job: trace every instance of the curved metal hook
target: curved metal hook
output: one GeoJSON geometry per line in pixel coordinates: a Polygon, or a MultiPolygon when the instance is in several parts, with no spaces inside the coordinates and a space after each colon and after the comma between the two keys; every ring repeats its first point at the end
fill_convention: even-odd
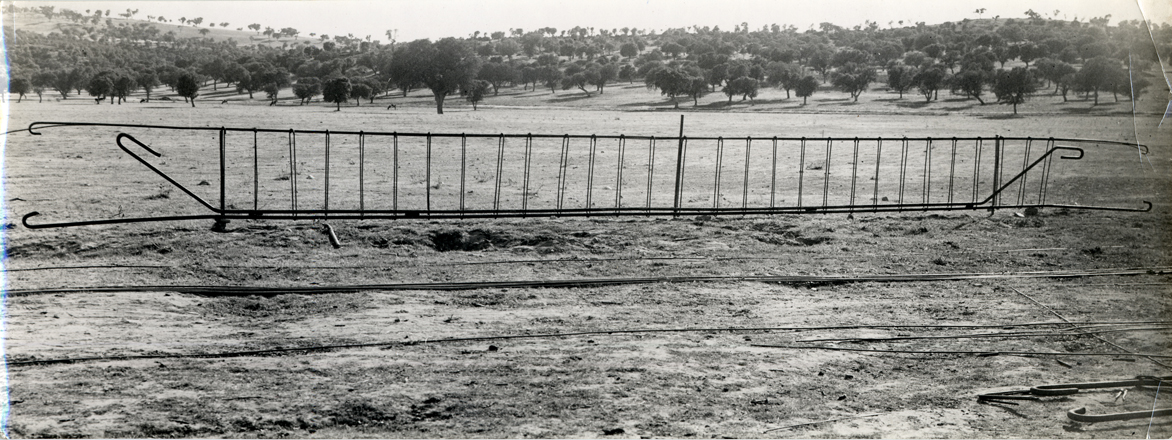
{"type": "Polygon", "coordinates": [[[1081,148],[1076,147],[1060,146],[1054,146],[1051,150],[1059,150],[1059,149],[1075,151],[1078,152],[1078,156],[1059,156],[1060,159],[1071,159],[1076,160],[1080,159],[1085,155],[1085,151],[1081,148]]]}
{"type": "Polygon", "coordinates": [[[25,228],[34,229],[42,228],[44,226],[34,226],[29,224],[28,221],[29,218],[40,215],[40,213],[36,211],[32,211],[34,212],[30,212],[23,216],[21,221],[25,228]]]}
{"type": "Polygon", "coordinates": [[[31,122],[27,130],[31,135],[41,135],[42,133],[35,131],[34,132],[34,127],[39,124],[48,126],[49,124],[44,123],[40,122],[31,122]]]}

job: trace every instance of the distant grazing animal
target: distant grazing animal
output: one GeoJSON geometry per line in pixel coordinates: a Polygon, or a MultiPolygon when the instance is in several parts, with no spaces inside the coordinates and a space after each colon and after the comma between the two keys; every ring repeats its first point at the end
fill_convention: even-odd
{"type": "Polygon", "coordinates": [[[388,110],[393,108],[397,109],[396,105],[394,104],[390,104],[387,108],[388,110]]]}
{"type": "Polygon", "coordinates": [[[140,103],[144,103],[148,101],[144,98],[142,99],[140,99],[140,103]]]}
{"type": "Polygon", "coordinates": [[[102,97],[98,97],[100,98],[95,98],[95,103],[97,104],[99,104],[106,98],[102,97]]]}
{"type": "Polygon", "coordinates": [[[223,104],[227,104],[228,102],[228,100],[224,100],[220,103],[223,104]]]}

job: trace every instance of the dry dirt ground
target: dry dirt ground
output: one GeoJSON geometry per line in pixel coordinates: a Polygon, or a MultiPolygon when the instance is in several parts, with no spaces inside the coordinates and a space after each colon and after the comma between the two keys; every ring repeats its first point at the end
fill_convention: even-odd
{"type": "MultiPolygon", "coordinates": [[[[1136,140],[1153,147],[1143,163],[1132,150],[1103,150],[1056,187],[1079,203],[1134,207],[1143,199],[1155,204],[1149,213],[1048,209],[1028,218],[1013,211],[747,217],[627,218],[330,222],[344,245],[335,250],[315,222],[232,222],[227,233],[210,232],[210,221],[28,230],[18,220],[31,210],[76,219],[191,212],[190,203],[113,146],[113,130],[10,134],[5,155],[6,279],[5,355],[9,363],[10,435],[18,437],[645,437],[1021,437],[1172,437],[1170,417],[1089,424],[1070,421],[1065,412],[1081,406],[1096,414],[1172,406],[1156,389],[1119,389],[1010,404],[978,404],[976,394],[1042,385],[1171,375],[1172,360],[1112,353],[1172,354],[1169,337],[1172,210],[1169,130],[1149,108],[1141,114],[1048,112],[1045,102],[1023,106],[1023,117],[963,113],[910,106],[895,111],[871,100],[854,112],[838,109],[689,113],[686,131],[691,135],[898,136],[1027,135],[1136,140]],[[664,277],[660,282],[565,288],[501,287],[460,290],[359,289],[334,293],[202,294],[155,286],[321,287],[372,284],[532,281],[664,277]],[[807,283],[761,281],[768,276],[857,276],[910,274],[1082,272],[1120,268],[1142,268],[1137,274],[1059,278],[999,277],[943,281],[807,283]],[[1127,326],[1088,327],[1109,332],[1078,336],[1070,322],[1144,322],[1127,326]],[[165,357],[276,349],[284,351],[229,357],[165,357]],[[776,346],[918,351],[923,353],[840,351],[776,346]],[[107,359],[34,365],[27,361],[90,357],[107,359]],[[36,290],[58,287],[83,289],[55,294],[36,290]],[[811,341],[824,339],[901,338],[869,341],[811,341]],[[693,283],[685,277],[724,277],[693,283]]],[[[382,108],[268,107],[262,102],[196,107],[174,104],[103,106],[70,101],[13,104],[11,129],[39,120],[417,131],[675,135],[677,113],[601,109],[450,108],[442,117],[423,105],[387,114],[382,108]]],[[[195,188],[208,160],[161,143],[171,161],[192,160],[185,183],[195,188]]],[[[646,96],[604,98],[657,101],[653,92],[631,89],[646,96]]]]}

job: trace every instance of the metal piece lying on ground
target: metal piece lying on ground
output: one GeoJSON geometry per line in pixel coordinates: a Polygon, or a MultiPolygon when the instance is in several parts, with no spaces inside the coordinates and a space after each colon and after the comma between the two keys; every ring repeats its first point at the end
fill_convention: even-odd
{"type": "Polygon", "coordinates": [[[34,224],[28,221],[41,213],[26,213],[21,222],[30,229],[142,222],[209,219],[325,220],[334,219],[440,219],[525,217],[730,215],[932,211],[1061,208],[1145,212],[1153,207],[1148,201],[1138,208],[1053,203],[1047,199],[1054,159],[1081,160],[1090,145],[1129,146],[1146,153],[1144,145],[1098,140],[1018,137],[885,138],[685,137],[512,134],[453,134],[169,126],[35,121],[27,131],[53,127],[109,127],[150,131],[216,132],[218,143],[219,200],[211,203],[127,147],[126,140],[158,158],[161,154],[124,131],[114,138],[119,148],[202,206],[206,214],[119,218],[34,224]],[[265,167],[278,169],[289,182],[288,189],[261,191],[261,152],[257,138],[287,148],[287,169],[266,158],[265,167]],[[357,171],[339,176],[350,187],[330,201],[339,184],[331,184],[331,168],[346,168],[331,161],[331,152],[354,156],[349,165],[357,171]],[[307,169],[323,170],[321,182],[300,190],[297,178],[307,169]],[[228,165],[241,170],[241,163],[250,163],[253,170],[233,173],[233,179],[250,179],[250,185],[229,185],[228,165]],[[402,171],[415,171],[420,181],[400,183],[402,171]],[[301,208],[308,198],[319,202],[320,209],[301,208]],[[721,172],[727,163],[743,172],[721,172]],[[231,145],[228,134],[244,132],[252,136],[234,137],[231,145]],[[307,136],[325,142],[306,146],[307,136]],[[555,191],[540,191],[545,185],[557,186],[555,191]]]}
{"type": "Polygon", "coordinates": [[[1071,409],[1067,414],[1070,419],[1080,422],[1093,423],[1097,422],[1116,421],[1172,416],[1172,408],[1117,413],[1092,415],[1087,413],[1086,408],[1071,409]]]}
{"type": "Polygon", "coordinates": [[[1159,377],[1145,376],[1139,376],[1133,379],[1113,381],[1078,383],[1045,385],[1037,386],[1024,390],[1016,390],[982,394],[978,395],[978,402],[997,402],[1005,400],[1040,400],[1038,396],[1064,396],[1077,394],[1086,390],[1128,387],[1157,386],[1164,381],[1172,381],[1172,376],[1159,377]]]}

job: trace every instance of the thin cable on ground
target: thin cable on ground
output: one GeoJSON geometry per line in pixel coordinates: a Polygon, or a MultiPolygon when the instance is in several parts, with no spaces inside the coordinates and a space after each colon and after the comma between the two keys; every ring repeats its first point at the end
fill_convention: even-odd
{"type": "Polygon", "coordinates": [[[885,413],[877,413],[849,416],[837,418],[805,423],[790,425],[782,427],[769,429],[762,433],[768,433],[774,431],[788,429],[805,426],[838,421],[879,416],[888,414],[892,414],[895,412],[889,412],[885,413]]]}
{"type": "Polygon", "coordinates": [[[815,346],[758,345],[754,343],[751,347],[792,349],[799,350],[821,350],[887,353],[908,354],[932,354],[983,355],[987,356],[996,355],[1041,356],[1138,356],[1164,358],[1172,358],[1172,355],[1146,354],[1141,354],[1126,352],[1081,352],[1077,353],[1063,352],[999,351],[959,351],[937,350],[894,350],[815,346]]]}
{"type": "MultiPolygon", "coordinates": [[[[386,265],[300,266],[246,265],[183,266],[173,265],[131,265],[111,264],[109,265],[52,266],[26,268],[4,268],[3,272],[50,270],[95,269],[150,268],[171,268],[196,269],[205,268],[228,269],[278,269],[321,270],[354,269],[384,269],[393,268],[386,265]]],[[[732,261],[751,260],[779,260],[779,258],[735,257],[720,257],[716,258],[700,257],[648,257],[638,258],[552,259],[508,260],[473,262],[424,262],[412,266],[452,266],[475,265],[512,264],[585,262],[590,263],[612,261],[679,260],[732,261]]]]}
{"type": "Polygon", "coordinates": [[[1156,407],[1160,390],[1162,384],[1162,380],[1157,383],[1157,387],[1155,395],[1153,402],[1152,416],[1149,420],[1149,424],[1145,438],[1150,440],[1150,430],[1152,422],[1155,417],[1156,407]]]}
{"type": "MultiPolygon", "coordinates": [[[[748,332],[838,330],[871,328],[880,329],[903,328],[907,329],[974,328],[996,328],[1065,325],[1061,322],[1035,322],[1029,323],[977,325],[861,325],[839,326],[797,327],[747,327],[651,329],[626,329],[523,335],[507,335],[435,339],[406,342],[401,341],[328,345],[214,353],[108,356],[18,361],[11,361],[6,364],[12,366],[57,364],[94,361],[156,359],[173,358],[217,358],[271,355],[295,352],[303,353],[329,351],[348,348],[392,347],[439,343],[524,339],[530,339],[627,334],[675,333],[694,332],[748,332]]],[[[1097,324],[1089,322],[1080,324],[1097,324]]]]}
{"type": "Polygon", "coordinates": [[[31,289],[12,289],[7,292],[12,296],[43,294],[93,292],[156,292],[160,291],[212,295],[257,295],[342,293],[377,290],[390,291],[413,290],[431,290],[450,291],[495,288],[563,288],[666,283],[709,282],[756,282],[786,284],[823,284],[869,282],[910,282],[1029,278],[1068,278],[1098,276],[1125,276],[1155,274],[1163,274],[1169,267],[1155,268],[1123,269],[1095,269],[1079,271],[1065,271],[998,273],[909,274],[897,275],[823,276],[677,276],[564,280],[537,280],[469,282],[379,284],[370,284],[327,286],[292,286],[282,287],[221,285],[217,286],[189,286],[178,285],[66,287],[31,289]]]}
{"type": "Polygon", "coordinates": [[[914,336],[878,337],[843,338],[808,339],[793,341],[797,343],[854,342],[884,342],[908,340],[945,339],[968,339],[991,338],[1018,338],[1064,336],[1089,336],[1100,333],[1144,331],[1165,331],[1172,330],[1172,326],[1162,326],[1158,327],[1151,327],[1108,329],[1092,331],[1072,332],[1017,332],[987,333],[963,335],[914,336]]]}
{"type": "MultiPolygon", "coordinates": [[[[1039,306],[1045,309],[1067,323],[1073,325],[1069,320],[1052,309],[1013,287],[1009,288],[1039,306]]],[[[1128,352],[1131,351],[1097,335],[1092,335],[1097,339],[1111,346],[1124,351],[1128,352]]],[[[1170,366],[1157,360],[1150,356],[1141,356],[1152,362],[1163,367],[1172,369],[1172,366],[1170,366]]],[[[1164,356],[1156,356],[1159,357],[1166,357],[1164,356]]]]}

